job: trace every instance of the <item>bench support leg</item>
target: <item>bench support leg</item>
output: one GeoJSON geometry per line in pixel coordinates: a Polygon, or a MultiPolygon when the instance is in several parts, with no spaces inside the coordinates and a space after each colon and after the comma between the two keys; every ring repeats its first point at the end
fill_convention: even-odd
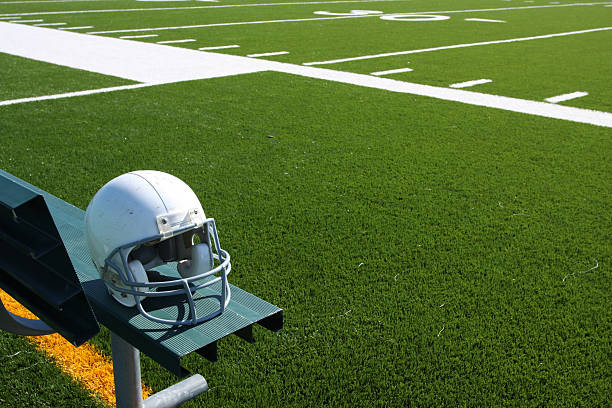
{"type": "Polygon", "coordinates": [[[185,402],[208,390],[207,381],[199,374],[194,375],[143,400],[142,396],[140,362],[139,350],[111,331],[111,342],[116,394],[116,408],[167,408],[176,407],[185,402]]]}

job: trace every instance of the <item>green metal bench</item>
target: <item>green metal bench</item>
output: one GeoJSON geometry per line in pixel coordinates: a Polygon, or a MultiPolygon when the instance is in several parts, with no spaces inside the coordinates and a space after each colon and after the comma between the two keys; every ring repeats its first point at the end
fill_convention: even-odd
{"type": "MultiPolygon", "coordinates": [[[[138,350],[146,354],[175,375],[183,377],[190,373],[181,366],[181,359],[194,351],[212,361],[217,360],[217,344],[220,339],[233,333],[249,342],[254,342],[252,328],[255,323],[275,332],[283,327],[283,310],[235,286],[231,286],[231,301],[222,315],[198,325],[174,327],[153,322],[145,318],[132,308],[124,308],[110,297],[91,260],[84,236],[84,211],[0,169],[0,184],[13,183],[23,190],[21,194],[37,194],[44,198],[85,294],[98,321],[112,331],[113,359],[115,366],[118,406],[142,406],[142,397],[132,396],[134,392],[140,393],[140,374],[138,350]],[[117,364],[123,364],[118,371],[117,364]],[[118,382],[117,375],[123,376],[118,382]]],[[[156,305],[157,312],[175,320],[182,311],[174,305],[168,306],[156,305]]],[[[203,296],[196,301],[196,308],[205,311],[219,306],[209,296],[203,296]]],[[[194,380],[186,388],[192,387],[197,394],[207,388],[205,380],[200,376],[194,380]]],[[[157,398],[150,397],[145,402],[145,407],[164,406],[164,396],[160,394],[157,398]]],[[[209,289],[210,294],[219,294],[221,290],[220,284],[209,289]]],[[[175,391],[182,393],[188,392],[184,387],[175,391]]]]}

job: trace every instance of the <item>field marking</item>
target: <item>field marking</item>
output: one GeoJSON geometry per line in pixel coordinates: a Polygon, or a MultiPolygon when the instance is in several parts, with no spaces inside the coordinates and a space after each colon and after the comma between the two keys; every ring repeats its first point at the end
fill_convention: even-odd
{"type": "Polygon", "coordinates": [[[222,8],[249,7],[277,6],[304,5],[329,4],[358,3],[392,2],[404,2],[407,0],[334,0],[330,1],[297,2],[283,3],[270,3],[248,4],[218,5],[179,7],[145,8],[129,9],[112,9],[90,10],[49,11],[20,13],[0,14],[1,15],[42,15],[65,14],[103,13],[114,12],[127,12],[150,11],[188,10],[199,9],[222,8]]]}
{"type": "Polygon", "coordinates": [[[215,50],[226,49],[234,48],[238,48],[241,46],[239,45],[225,45],[221,46],[217,46],[203,47],[197,49],[203,51],[215,50]]]}
{"type": "MultiPolygon", "coordinates": [[[[64,372],[82,384],[92,395],[97,394],[110,405],[114,407],[116,403],[113,364],[110,358],[105,356],[89,343],[85,343],[77,348],[57,333],[48,335],[27,337],[27,341],[36,345],[36,349],[45,351],[60,368],[64,372]]],[[[0,299],[8,311],[18,316],[33,319],[39,319],[35,315],[5,292],[0,289],[0,299]]],[[[150,388],[141,382],[144,399],[153,393],[150,388]]]]}
{"type": "Polygon", "coordinates": [[[136,35],[122,36],[118,38],[124,39],[128,39],[145,38],[158,37],[158,34],[147,34],[143,35],[136,35]]]}
{"type": "Polygon", "coordinates": [[[14,20],[21,19],[21,17],[0,17],[0,20],[14,20]]]}
{"type": "Polygon", "coordinates": [[[75,2],[84,2],[105,1],[113,1],[111,0],[42,0],[38,1],[10,1],[0,2],[0,4],[26,4],[45,3],[54,3],[75,2]]]}
{"type": "Polygon", "coordinates": [[[369,75],[379,76],[398,73],[410,72],[414,70],[410,68],[400,68],[398,69],[389,70],[383,71],[373,72],[369,75]]]}
{"type": "Polygon", "coordinates": [[[88,35],[76,32],[0,22],[0,52],[111,76],[122,78],[143,83],[166,83],[250,73],[266,70],[266,61],[225,54],[212,53],[142,41],[130,41],[117,38],[88,35]]]}
{"type": "Polygon", "coordinates": [[[551,5],[520,6],[500,8],[477,9],[465,10],[456,10],[440,11],[422,12],[418,12],[419,14],[438,13],[442,14],[451,13],[483,12],[494,11],[505,11],[514,10],[535,9],[544,8],[563,7],[586,6],[594,6],[612,3],[608,1],[606,2],[600,2],[578,3],[574,3],[551,5]]]}
{"type": "Polygon", "coordinates": [[[383,12],[382,11],[372,10],[350,10],[350,12],[348,13],[337,12],[321,11],[316,11],[312,13],[316,15],[339,16],[363,15],[383,14],[383,12]]]}
{"type": "Polygon", "coordinates": [[[450,17],[446,16],[430,14],[399,13],[394,13],[392,14],[385,14],[380,16],[380,20],[396,21],[419,22],[437,21],[441,21],[450,19],[450,17]]]}
{"type": "Polygon", "coordinates": [[[488,19],[476,18],[466,18],[463,20],[467,21],[486,22],[491,22],[504,23],[507,21],[501,20],[488,19]]]}
{"type": "Polygon", "coordinates": [[[361,86],[371,88],[428,97],[471,105],[492,108],[538,116],[594,125],[612,128],[612,113],[572,107],[522,99],[481,93],[458,89],[425,85],[366,75],[314,67],[307,67],[298,65],[269,61],[272,70],[308,77],[361,86]],[[272,69],[272,64],[276,65],[272,69]]]}
{"type": "Polygon", "coordinates": [[[34,26],[43,27],[54,26],[58,26],[65,25],[68,23],[42,23],[38,24],[34,24],[34,26]]]}
{"type": "Polygon", "coordinates": [[[157,44],[170,44],[181,43],[194,42],[198,40],[194,39],[182,39],[180,40],[172,40],[158,41],[157,44]]]}
{"type": "Polygon", "coordinates": [[[449,85],[452,88],[456,88],[456,89],[460,88],[464,88],[487,83],[494,82],[490,79],[478,79],[480,80],[475,80],[458,83],[456,83],[449,85]]]}
{"type": "MultiPolygon", "coordinates": [[[[144,2],[178,2],[191,1],[193,0],[137,0],[135,1],[144,2]]],[[[220,0],[195,0],[193,1],[205,2],[217,2],[220,0]]]]}
{"type": "Polygon", "coordinates": [[[280,51],[276,52],[272,52],[253,54],[248,54],[247,57],[251,57],[255,58],[257,57],[272,56],[289,54],[289,52],[287,51],[280,51]]]}
{"type": "Polygon", "coordinates": [[[377,54],[330,60],[326,61],[308,62],[302,64],[307,66],[314,65],[322,65],[339,63],[362,60],[387,57],[392,56],[404,55],[435,51],[451,49],[471,47],[477,46],[497,44],[517,42],[534,40],[552,38],[573,35],[602,31],[611,30],[612,27],[601,27],[603,28],[598,28],[575,31],[542,35],[537,36],[516,38],[510,39],[489,41],[472,43],[457,44],[453,45],[414,50],[402,51],[377,54]]]}
{"type": "Polygon", "coordinates": [[[449,19],[451,17],[436,15],[425,19],[423,15],[430,15],[434,13],[457,13],[487,11],[499,10],[522,9],[549,7],[584,6],[606,4],[608,3],[578,3],[576,4],[554,6],[533,6],[509,8],[493,9],[460,10],[437,12],[402,13],[345,15],[340,16],[313,18],[290,19],[272,20],[250,21],[219,23],[215,23],[192,25],[179,26],[153,27],[134,29],[108,30],[104,31],[96,31],[88,32],[88,34],[106,34],[136,32],[161,31],[168,30],[187,29],[245,25],[256,24],[286,23],[293,22],[304,22],[339,19],[378,17],[384,20],[409,21],[432,21],[449,19]],[[415,18],[420,16],[423,19],[415,18]]]}
{"type": "MultiPolygon", "coordinates": [[[[38,27],[0,22],[0,52],[137,81],[143,83],[112,88],[116,90],[141,87],[151,85],[266,71],[270,71],[400,93],[416,95],[477,106],[497,109],[612,128],[612,113],[591,110],[548,103],[481,93],[464,90],[405,82],[374,76],[292,64],[274,61],[201,51],[137,41],[130,41],[109,37],[92,36],[81,33],[69,32],[38,27]]],[[[54,98],[53,94],[45,98],[54,98]]]]}
{"type": "Polygon", "coordinates": [[[586,96],[588,95],[588,92],[581,92],[580,91],[571,93],[548,98],[545,99],[546,102],[553,103],[557,103],[566,101],[586,96]]]}
{"type": "Polygon", "coordinates": [[[60,30],[71,30],[88,29],[93,28],[93,26],[77,26],[73,27],[64,27],[58,29],[60,30]]]}
{"type": "Polygon", "coordinates": [[[142,83],[138,84],[120,86],[87,90],[71,92],[59,94],[32,97],[10,100],[0,101],[0,106],[4,106],[16,104],[49,100],[59,99],[103,93],[134,89],[152,86],[157,84],[151,83],[142,83]]]}
{"type": "Polygon", "coordinates": [[[252,21],[204,24],[184,26],[152,27],[152,28],[126,29],[88,32],[87,34],[109,34],[118,33],[141,32],[161,31],[187,29],[214,27],[229,26],[260,24],[281,23],[310,21],[331,20],[339,19],[360,18],[372,17],[374,15],[352,15],[348,16],[326,17],[305,18],[299,19],[270,20],[252,21]]]}
{"type": "Polygon", "coordinates": [[[15,23],[27,23],[38,22],[42,22],[45,20],[41,19],[37,19],[35,20],[15,20],[10,22],[15,23]]]}

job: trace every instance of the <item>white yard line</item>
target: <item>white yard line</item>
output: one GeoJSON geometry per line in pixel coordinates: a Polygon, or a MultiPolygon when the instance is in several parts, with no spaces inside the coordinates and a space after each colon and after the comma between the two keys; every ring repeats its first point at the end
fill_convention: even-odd
{"type": "Polygon", "coordinates": [[[0,20],[14,20],[21,19],[21,17],[0,17],[0,20]]]}
{"type": "Polygon", "coordinates": [[[322,65],[378,58],[427,52],[452,49],[487,45],[527,41],[559,37],[603,31],[612,30],[612,27],[604,27],[598,28],[567,32],[527,37],[490,41],[471,43],[460,44],[422,49],[403,51],[385,53],[361,56],[323,61],[313,62],[309,62],[302,64],[307,66],[312,65],[322,65]]]}
{"type": "Polygon", "coordinates": [[[220,8],[251,7],[280,6],[328,4],[357,3],[397,2],[404,2],[407,0],[338,0],[334,1],[295,2],[283,3],[271,3],[249,4],[212,5],[204,6],[176,7],[147,8],[125,9],[112,9],[90,10],[49,11],[20,13],[2,14],[3,15],[35,15],[70,14],[106,13],[113,12],[131,12],[154,11],[185,10],[201,9],[220,8]]]}
{"type": "MultiPolygon", "coordinates": [[[[423,96],[477,106],[485,107],[612,128],[612,113],[577,108],[537,101],[533,101],[449,88],[432,86],[400,81],[374,76],[333,70],[217,53],[213,53],[136,41],[128,41],[115,38],[94,36],[78,33],[0,22],[0,52],[37,60],[137,81],[144,84],[130,85],[134,87],[265,71],[271,71],[400,93],[423,96]]],[[[50,95],[43,98],[67,97],[50,95]]]]}
{"type": "MultiPolygon", "coordinates": [[[[257,24],[287,23],[294,22],[307,22],[325,20],[342,19],[359,18],[378,17],[384,19],[392,19],[397,17],[397,13],[389,14],[363,14],[339,16],[295,19],[271,20],[249,21],[221,23],[216,23],[180,26],[152,27],[147,28],[97,31],[88,32],[88,34],[105,34],[135,32],[158,31],[184,29],[205,28],[227,26],[233,26],[257,24]]],[[[586,6],[604,4],[604,3],[580,3],[576,4],[553,6],[535,6],[495,9],[456,10],[452,11],[436,12],[421,12],[418,14],[447,13],[458,13],[503,10],[518,9],[526,9],[548,7],[586,6]]],[[[416,13],[406,13],[416,16],[416,13]]]]}
{"type": "Polygon", "coordinates": [[[386,70],[387,71],[372,72],[371,75],[377,76],[381,76],[391,74],[399,73],[410,72],[414,70],[410,68],[398,68],[400,69],[386,70]]]}
{"type": "Polygon", "coordinates": [[[201,28],[213,27],[246,25],[259,24],[282,23],[296,22],[313,21],[326,20],[373,17],[381,15],[358,15],[352,16],[324,17],[320,17],[296,19],[273,20],[253,21],[219,23],[203,24],[183,26],[156,27],[150,28],[126,29],[116,30],[96,31],[88,32],[88,34],[109,34],[118,33],[141,32],[162,31],[201,28]]]}
{"type": "Polygon", "coordinates": [[[276,52],[272,52],[253,54],[248,54],[247,57],[251,57],[255,58],[257,57],[272,56],[289,54],[289,52],[287,51],[280,51],[276,52]]]}
{"type": "Polygon", "coordinates": [[[10,21],[13,23],[27,23],[40,22],[45,21],[42,19],[38,19],[34,20],[18,20],[10,21]]]}
{"type": "Polygon", "coordinates": [[[46,3],[54,3],[75,2],[85,2],[106,1],[111,1],[109,0],[42,0],[38,1],[10,1],[0,2],[0,4],[27,4],[46,3]]]}
{"type": "Polygon", "coordinates": [[[553,97],[547,98],[545,100],[546,102],[553,103],[557,103],[566,101],[586,96],[589,94],[586,92],[572,92],[574,93],[565,94],[553,97]]]}
{"type": "Polygon", "coordinates": [[[449,85],[452,88],[464,88],[487,83],[494,82],[490,79],[478,79],[480,80],[475,80],[458,83],[456,83],[449,85]]]}
{"type": "Polygon", "coordinates": [[[125,39],[132,39],[145,38],[158,37],[158,34],[148,34],[144,35],[138,35],[122,36],[118,38],[125,39]]]}
{"type": "Polygon", "coordinates": [[[86,29],[90,29],[94,27],[92,26],[76,26],[74,27],[63,27],[58,29],[61,30],[75,30],[86,29]]]}
{"type": "Polygon", "coordinates": [[[504,23],[507,21],[501,20],[486,19],[480,18],[466,18],[463,20],[467,21],[486,22],[491,22],[504,23]]]}
{"type": "Polygon", "coordinates": [[[538,116],[558,119],[612,128],[612,113],[577,108],[541,102],[481,93],[471,91],[418,84],[365,75],[313,67],[307,67],[296,65],[269,61],[269,63],[278,65],[273,70],[292,74],[367,87],[401,93],[417,95],[472,105],[523,113],[538,116]]]}
{"type": "Polygon", "coordinates": [[[68,24],[63,22],[61,23],[46,23],[34,24],[34,26],[42,27],[57,26],[65,25],[68,24]]]}
{"type": "Polygon", "coordinates": [[[198,50],[205,51],[219,50],[222,49],[238,48],[241,46],[239,45],[226,45],[222,46],[214,46],[198,48],[198,50]]]}
{"type": "Polygon", "coordinates": [[[60,94],[42,96],[0,101],[0,106],[40,101],[58,99],[89,95],[103,93],[147,87],[157,85],[151,83],[149,84],[137,84],[113,87],[80,91],[60,94]]]}
{"type": "Polygon", "coordinates": [[[521,10],[530,9],[561,7],[588,6],[594,6],[612,3],[608,1],[606,2],[598,2],[578,3],[574,3],[551,5],[522,6],[499,8],[476,9],[464,10],[455,10],[437,11],[415,12],[410,14],[430,14],[432,13],[437,14],[460,13],[482,12],[497,11],[521,10]]]}
{"type": "Polygon", "coordinates": [[[157,44],[168,44],[183,43],[194,42],[197,40],[195,39],[182,39],[180,40],[172,40],[158,41],[157,44]]]}

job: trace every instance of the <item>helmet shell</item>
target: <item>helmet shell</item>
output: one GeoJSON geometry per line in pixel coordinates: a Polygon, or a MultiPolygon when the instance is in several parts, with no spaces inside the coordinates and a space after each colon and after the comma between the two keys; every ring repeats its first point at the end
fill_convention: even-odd
{"type": "Polygon", "coordinates": [[[176,177],[166,173],[150,170],[130,172],[119,176],[106,183],[94,196],[87,207],[85,218],[85,230],[88,247],[94,263],[101,274],[106,260],[114,250],[134,242],[163,234],[162,240],[171,237],[185,225],[180,222],[169,222],[164,229],[159,220],[193,220],[193,213],[197,214],[197,227],[202,226],[205,215],[198,198],[188,185],[176,177]]]}

